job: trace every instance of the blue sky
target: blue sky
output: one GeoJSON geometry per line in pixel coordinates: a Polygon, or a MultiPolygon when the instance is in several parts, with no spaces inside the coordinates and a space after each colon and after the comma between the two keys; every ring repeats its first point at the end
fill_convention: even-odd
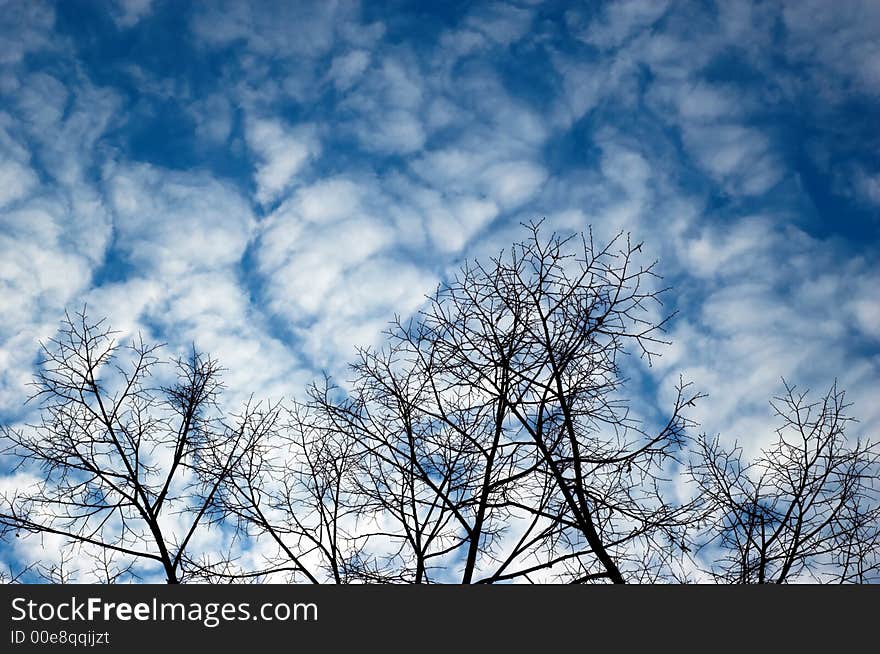
{"type": "Polygon", "coordinates": [[[667,403],[680,373],[710,395],[695,415],[707,430],[758,448],[773,433],[768,399],[780,390],[780,377],[818,390],[837,378],[849,391],[865,432],[880,426],[876,394],[880,373],[880,2],[858,1],[537,3],[198,2],[143,0],[42,2],[0,1],[0,419],[14,422],[27,417],[23,405],[39,339],[53,335],[65,307],[88,306],[125,333],[142,332],[179,350],[193,340],[224,362],[231,402],[246,395],[294,397],[320,369],[338,374],[356,346],[376,343],[388,318],[416,311],[423,297],[465,258],[489,254],[519,238],[518,223],[541,216],[559,230],[633,231],[674,287],[669,308],[679,309],[664,356],[651,369],[632,364],[645,416],[667,403]]]}

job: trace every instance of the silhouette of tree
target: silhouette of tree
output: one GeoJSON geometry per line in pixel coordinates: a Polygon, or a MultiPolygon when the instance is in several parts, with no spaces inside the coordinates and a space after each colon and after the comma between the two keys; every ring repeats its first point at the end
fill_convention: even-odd
{"type": "Polygon", "coordinates": [[[715,563],[708,570],[717,580],[727,583],[782,583],[795,581],[863,583],[880,579],[880,489],[876,486],[880,473],[880,450],[877,443],[859,440],[849,443],[845,432],[854,420],[848,415],[844,392],[835,385],[818,401],[809,401],[808,395],[785,382],[785,394],[772,403],[780,422],[776,441],[752,462],[744,461],[741,448],[724,449],[717,438],[699,440],[700,461],[691,470],[701,492],[714,509],[714,517],[705,533],[703,547],[710,550],[715,563]]]}
{"type": "Polygon", "coordinates": [[[139,339],[123,347],[102,323],[90,323],[83,312],[64,321],[58,337],[47,343],[35,383],[40,422],[2,430],[9,458],[38,481],[0,496],[0,535],[57,535],[68,548],[54,566],[32,562],[8,581],[33,573],[57,583],[70,581],[91,559],[93,576],[107,583],[136,578],[151,566],[161,566],[169,583],[185,581],[255,583],[268,580],[317,583],[686,582],[699,570],[720,582],[877,581],[880,547],[877,444],[867,441],[847,442],[848,406],[835,386],[817,403],[791,388],[773,404],[782,422],[776,443],[750,464],[739,449],[724,450],[718,438],[690,440],[688,409],[703,397],[682,380],[665,417],[632,403],[622,359],[629,354],[651,361],[664,341],[663,287],[652,263],[640,264],[642,246],[622,234],[599,246],[591,234],[544,236],[541,223],[531,223],[523,241],[485,262],[469,261],[410,318],[391,321],[383,347],[359,350],[344,384],[322,378],[298,402],[247,402],[238,414],[223,413],[219,364],[194,348],[187,357],[172,360],[177,379],[160,385],[158,348],[139,339]],[[694,500],[676,500],[672,476],[692,482],[694,500]],[[192,546],[209,529],[221,537],[209,548],[192,546]]]}
{"type": "MultiPolygon", "coordinates": [[[[187,358],[173,360],[177,379],[167,387],[151,387],[159,347],[137,340],[122,348],[103,322],[91,323],[84,312],[66,317],[58,336],[45,345],[31,400],[40,403],[41,422],[21,428],[4,427],[2,434],[18,467],[38,468],[41,476],[32,486],[7,492],[0,499],[0,523],[5,532],[57,535],[74,548],[86,546],[104,550],[101,566],[109,581],[123,576],[127,566],[118,568],[110,555],[160,564],[169,583],[178,583],[186,577],[189,548],[195,533],[213,520],[213,499],[222,481],[244,453],[250,426],[247,419],[229,426],[217,416],[215,399],[221,388],[219,364],[194,349],[187,358]]],[[[51,577],[70,577],[67,571],[59,567],[40,569],[51,577]]]]}
{"type": "Polygon", "coordinates": [[[486,583],[549,578],[567,582],[653,580],[667,575],[695,518],[696,504],[676,505],[664,496],[664,465],[674,462],[690,422],[683,413],[699,396],[682,383],[666,424],[656,433],[647,433],[631,413],[618,360],[628,345],[650,360],[667,320],[654,317],[663,290],[655,288],[653,265],[638,267],[634,260],[641,247],[622,235],[598,248],[589,236],[543,239],[539,223],[528,226],[528,238],[486,265],[469,262],[451,282],[441,287],[414,320],[393,322],[381,350],[362,350],[351,368],[352,378],[344,391],[328,383],[314,387],[285,430],[286,454],[271,465],[247,460],[223,483],[230,491],[219,495],[228,513],[277,542],[280,552],[267,568],[289,571],[291,566],[313,582],[321,577],[302,562],[311,559],[328,579],[422,583],[436,580],[486,583]]]}

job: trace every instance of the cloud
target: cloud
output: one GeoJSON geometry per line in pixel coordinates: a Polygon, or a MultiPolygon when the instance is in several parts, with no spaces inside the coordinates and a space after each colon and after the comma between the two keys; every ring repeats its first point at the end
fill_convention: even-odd
{"type": "Polygon", "coordinates": [[[424,145],[427,136],[421,116],[424,88],[424,82],[420,72],[413,61],[405,57],[386,57],[371,75],[364,77],[357,89],[342,100],[342,108],[355,114],[356,118],[349,123],[361,147],[368,151],[405,154],[417,151],[424,145]]]}
{"type": "Polygon", "coordinates": [[[398,312],[414,311],[436,279],[407,260],[402,251],[406,244],[406,235],[397,235],[387,223],[384,211],[391,199],[377,189],[370,179],[359,180],[339,177],[302,187],[268,217],[261,226],[257,246],[257,269],[261,277],[268,310],[274,315],[284,318],[308,357],[319,366],[334,366],[341,363],[340,354],[352,355],[357,346],[373,344],[386,323],[398,312]]]}
{"type": "Polygon", "coordinates": [[[26,196],[38,183],[38,177],[29,166],[13,159],[7,159],[0,161],[0,209],[26,196]]]}
{"type": "Polygon", "coordinates": [[[589,24],[580,34],[580,38],[587,42],[602,48],[618,47],[631,37],[639,32],[648,28],[660,19],[666,11],[668,3],[649,0],[624,0],[620,2],[606,4],[600,16],[589,24]]]}
{"type": "Polygon", "coordinates": [[[305,164],[319,152],[319,144],[310,126],[290,127],[277,120],[251,119],[247,126],[247,144],[257,156],[258,162],[254,175],[257,188],[256,198],[262,205],[275,201],[292,182],[305,164]]]}
{"type": "Polygon", "coordinates": [[[243,41],[249,50],[274,56],[313,56],[326,53],[333,46],[336,30],[357,10],[351,3],[328,2],[294,3],[275,1],[256,6],[229,0],[210,2],[199,6],[192,19],[192,28],[195,35],[204,45],[211,47],[224,47],[243,41]],[[290,38],[290,28],[296,26],[297,38],[290,38]]]}
{"type": "Polygon", "coordinates": [[[527,34],[533,19],[533,12],[526,8],[518,7],[503,3],[492,3],[484,7],[477,9],[465,19],[464,23],[466,27],[480,32],[490,41],[500,45],[509,45],[521,39],[527,34]]]}
{"type": "Polygon", "coordinates": [[[476,144],[470,148],[449,148],[428,152],[413,163],[413,168],[423,182],[445,188],[447,193],[467,194],[468,192],[487,197],[498,204],[509,209],[517,207],[533,196],[547,176],[546,170],[538,164],[527,159],[507,161],[500,157],[498,152],[489,147],[480,147],[476,144]]]}
{"type": "Polygon", "coordinates": [[[515,161],[500,163],[490,166],[482,176],[490,196],[497,200],[502,207],[516,207],[533,196],[541,184],[546,178],[546,171],[540,166],[530,161],[515,161]]]}
{"type": "Polygon", "coordinates": [[[0,215],[0,268],[0,345],[0,411],[20,412],[22,402],[28,391],[26,383],[31,373],[31,365],[37,350],[37,339],[52,334],[55,315],[87,284],[91,270],[90,262],[83,256],[67,249],[62,226],[58,222],[63,219],[64,211],[57,203],[36,201],[28,206],[7,211],[0,215]]]}
{"type": "Polygon", "coordinates": [[[880,206],[880,173],[873,174],[862,169],[857,169],[854,174],[854,188],[859,197],[865,202],[874,206],[880,206]]]}
{"type": "Polygon", "coordinates": [[[185,350],[192,343],[221,360],[227,371],[225,376],[230,389],[226,399],[233,408],[259,387],[262,397],[289,395],[291,382],[305,372],[294,351],[287,348],[272,332],[260,307],[253,305],[242,260],[257,231],[257,223],[246,200],[234,189],[203,173],[178,172],[142,164],[107,168],[104,181],[115,219],[113,250],[117,258],[125,259],[129,272],[122,280],[95,288],[85,298],[96,312],[103,312],[126,333],[145,331],[150,338],[166,340],[173,351],[185,350]]]}
{"type": "Polygon", "coordinates": [[[708,126],[688,126],[683,131],[684,143],[700,166],[729,193],[737,195],[759,195],[765,193],[781,180],[783,173],[778,158],[767,136],[758,130],[738,125],[712,125],[708,126]]]}
{"type": "Polygon", "coordinates": [[[422,198],[423,206],[428,225],[428,232],[433,242],[444,251],[459,252],[482,229],[498,216],[499,208],[494,202],[470,196],[464,196],[453,202],[444,202],[435,194],[428,192],[428,197],[422,198]]]}
{"type": "Polygon", "coordinates": [[[222,145],[227,141],[232,131],[234,112],[228,98],[223,94],[218,92],[207,97],[194,101],[188,108],[196,123],[196,142],[212,145],[222,145]]]}
{"type": "Polygon", "coordinates": [[[254,225],[249,207],[237,193],[206,175],[167,172],[147,164],[122,167],[111,167],[105,174],[108,196],[115,214],[115,246],[137,270],[162,275],[184,275],[221,266],[234,266],[241,259],[254,225]]]}
{"type": "Polygon", "coordinates": [[[115,0],[116,9],[113,13],[113,19],[119,27],[124,29],[133,27],[135,25],[152,11],[153,0],[115,0]]]}
{"type": "Polygon", "coordinates": [[[13,68],[4,71],[16,80],[14,95],[5,97],[0,117],[0,174],[3,178],[0,207],[0,358],[3,362],[0,378],[0,414],[21,415],[23,401],[29,391],[25,383],[31,373],[39,339],[52,335],[62,311],[87,287],[95,270],[102,264],[111,233],[110,220],[99,192],[86,172],[96,159],[94,146],[118,104],[114,94],[94,87],[89,81],[73,79],[67,85],[52,75],[13,68]]]}
{"type": "Polygon", "coordinates": [[[18,64],[28,53],[52,46],[51,31],[54,24],[55,12],[49,3],[38,1],[22,3],[13,0],[1,0],[0,5],[0,33],[3,37],[4,46],[0,51],[0,65],[18,64]]]}
{"type": "Polygon", "coordinates": [[[367,68],[370,62],[370,56],[369,52],[362,50],[355,50],[342,55],[335,57],[332,61],[328,76],[339,90],[344,91],[354,85],[367,68]]]}
{"type": "Polygon", "coordinates": [[[769,433],[768,401],[782,376],[819,389],[836,376],[851,389],[866,432],[880,424],[870,393],[880,381],[877,280],[878,141],[868,117],[878,112],[877,2],[849,0],[829,11],[818,3],[610,2],[592,9],[505,1],[477,6],[459,14],[395,11],[350,2],[276,3],[207,2],[173,12],[163,3],[117,1],[89,31],[47,2],[0,2],[0,372],[0,413],[18,420],[38,340],[54,333],[63,309],[87,303],[129,335],[139,330],[181,352],[194,339],[226,366],[232,404],[244,394],[296,396],[320,368],[339,373],[357,345],[376,344],[389,317],[409,314],[464,257],[493,254],[522,236],[519,222],[547,216],[547,227],[568,231],[594,226],[597,239],[631,231],[674,289],[665,308],[678,310],[664,355],[651,369],[627,358],[627,374],[638,381],[638,410],[648,420],[661,415],[671,384],[682,371],[712,396],[697,408],[704,428],[759,447],[769,433]],[[118,47],[120,36],[143,45],[157,29],[169,36],[161,49],[118,47]]]}
{"type": "Polygon", "coordinates": [[[737,439],[755,452],[774,435],[767,427],[769,416],[768,399],[779,391],[781,378],[819,390],[838,378],[856,400],[859,412],[870,422],[877,418],[862,382],[867,371],[877,366],[847,345],[852,342],[877,343],[878,334],[870,307],[877,305],[876,275],[865,258],[850,258],[838,273],[839,244],[824,242],[790,227],[782,227],[769,216],[755,216],[730,226],[721,225],[701,227],[699,237],[679,245],[684,270],[705,277],[708,294],[698,307],[688,307],[671,334],[676,345],[658,364],[660,375],[669,375],[670,386],[682,371],[711,396],[698,410],[703,429],[710,433],[720,433],[729,440],[737,439]]]}
{"type": "Polygon", "coordinates": [[[880,93],[880,43],[877,38],[876,24],[880,18],[880,6],[869,0],[846,0],[836,5],[833,12],[826,11],[825,5],[821,1],[811,0],[804,2],[786,2],[782,14],[785,27],[786,55],[794,61],[808,61],[810,73],[816,76],[819,90],[837,100],[843,100],[849,90],[876,96],[880,93]]]}

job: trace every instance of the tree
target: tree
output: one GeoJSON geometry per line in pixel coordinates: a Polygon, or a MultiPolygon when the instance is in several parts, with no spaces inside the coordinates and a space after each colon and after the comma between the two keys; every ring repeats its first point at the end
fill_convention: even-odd
{"type": "Polygon", "coordinates": [[[683,383],[664,426],[652,434],[641,427],[623,396],[625,382],[618,361],[628,346],[650,359],[666,322],[651,312],[663,293],[651,284],[657,278],[652,265],[640,267],[634,261],[641,247],[622,235],[597,248],[591,236],[544,239],[539,224],[531,224],[527,239],[485,265],[469,262],[451,282],[441,287],[414,319],[392,323],[384,349],[360,351],[345,392],[329,383],[314,387],[289,424],[287,443],[296,444],[296,455],[282,459],[280,469],[248,463],[225,480],[230,492],[220,495],[228,513],[277,541],[282,556],[272,564],[283,570],[296,569],[315,581],[302,562],[320,552],[321,568],[335,581],[347,580],[425,582],[434,580],[489,583],[510,580],[552,579],[571,582],[649,580],[665,576],[680,553],[695,515],[696,504],[677,505],[665,496],[664,466],[674,462],[690,422],[683,412],[700,397],[683,383]]]}
{"type": "Polygon", "coordinates": [[[348,534],[345,522],[359,514],[363,508],[348,499],[348,472],[353,464],[352,441],[336,433],[327,425],[315,424],[305,405],[294,403],[286,409],[274,404],[264,415],[265,429],[256,432],[252,445],[224,479],[216,498],[217,508],[233,526],[240,538],[251,540],[266,539],[275,546],[276,552],[265,555],[265,563],[257,570],[244,570],[231,558],[222,558],[200,568],[200,575],[206,580],[221,579],[230,581],[244,578],[261,579],[271,575],[284,574],[288,581],[317,583],[326,582],[344,583],[352,579],[348,560],[356,558],[357,553],[349,551],[351,544],[368,536],[348,534]]]}
{"type": "Polygon", "coordinates": [[[649,434],[631,414],[619,361],[629,346],[650,361],[668,318],[653,316],[665,289],[655,289],[654,264],[639,266],[635,260],[642,246],[622,234],[599,247],[591,235],[542,237],[540,222],[527,225],[527,238],[487,264],[466,263],[454,280],[440,289],[416,321],[397,323],[390,335],[393,346],[440,372],[430,382],[433,406],[425,408],[426,415],[474,441],[479,472],[477,485],[469,494],[466,562],[461,581],[471,581],[480,555],[496,560],[497,568],[480,581],[496,581],[548,570],[564,581],[609,580],[616,583],[656,577],[665,568],[669,543],[681,543],[694,506],[677,506],[662,495],[663,465],[674,459],[689,423],[683,411],[700,397],[682,384],[664,428],[649,434]],[[529,522],[512,550],[493,537],[514,516],[529,522]],[[483,413],[479,431],[463,424],[457,416],[483,413]],[[529,566],[515,566],[517,559],[531,561],[529,566]]]}
{"type": "MultiPolygon", "coordinates": [[[[173,360],[177,377],[168,387],[151,387],[159,346],[147,345],[139,338],[122,348],[103,322],[91,323],[84,310],[73,317],[67,315],[58,336],[44,345],[32,401],[39,402],[41,422],[21,428],[4,427],[2,434],[18,467],[39,468],[40,478],[30,487],[15,490],[0,497],[0,525],[6,532],[59,535],[68,545],[91,552],[96,550],[102,577],[109,581],[124,576],[132,561],[160,564],[169,584],[185,580],[193,536],[213,520],[212,506],[218,487],[247,450],[251,426],[247,415],[237,424],[227,424],[217,415],[215,399],[221,388],[219,364],[193,349],[188,357],[173,360]],[[121,557],[126,562],[120,567],[113,560],[121,557]]],[[[51,568],[44,574],[69,576],[64,570],[51,568]]]]}
{"type": "Polygon", "coordinates": [[[772,403],[780,422],[776,441],[753,462],[744,462],[741,448],[724,449],[717,438],[699,440],[699,458],[691,473],[701,492],[713,508],[713,519],[704,535],[704,548],[720,552],[712,557],[717,561],[707,570],[719,581],[727,583],[783,583],[797,581],[877,582],[880,578],[880,489],[876,486],[880,470],[880,449],[875,442],[859,440],[848,444],[846,429],[854,420],[848,415],[844,392],[835,385],[818,401],[809,401],[808,395],[785,382],[785,394],[772,403]]]}
{"type": "Polygon", "coordinates": [[[428,298],[416,316],[391,321],[383,347],[360,349],[343,384],[324,376],[296,402],[248,402],[237,415],[222,410],[220,366],[197,349],[171,362],[176,375],[163,385],[157,347],[136,339],[124,347],[102,323],[90,323],[83,312],[65,321],[58,337],[47,344],[35,383],[41,421],[22,428],[2,428],[8,456],[20,467],[38,475],[38,483],[0,497],[0,525],[6,534],[56,535],[84,555],[46,566],[29,561],[10,581],[31,573],[60,583],[73,578],[84,561],[93,560],[93,575],[107,583],[136,577],[159,565],[168,581],[366,583],[637,582],[690,581],[694,565],[721,583],[879,580],[880,506],[877,487],[879,447],[870,441],[847,441],[848,407],[836,386],[818,403],[790,387],[774,404],[782,422],[776,443],[751,464],[744,461],[741,449],[724,449],[719,438],[692,440],[688,409],[703,397],[682,380],[665,415],[633,402],[623,360],[629,354],[651,361],[664,340],[663,287],[652,263],[640,264],[642,246],[623,234],[597,246],[591,234],[546,236],[534,222],[522,242],[483,263],[472,260],[428,298]],[[673,475],[691,480],[694,500],[676,498],[673,475]],[[208,529],[225,544],[204,550],[194,545],[208,529]]]}

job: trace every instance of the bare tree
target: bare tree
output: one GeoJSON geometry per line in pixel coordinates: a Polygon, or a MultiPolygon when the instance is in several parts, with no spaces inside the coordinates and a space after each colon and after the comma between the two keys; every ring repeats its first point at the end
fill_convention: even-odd
{"type": "Polygon", "coordinates": [[[0,569],[0,584],[13,584],[24,583],[24,581],[31,572],[37,568],[37,562],[32,562],[14,569],[11,564],[7,564],[7,569],[0,569]]]}
{"type": "Polygon", "coordinates": [[[362,351],[352,369],[354,376],[351,390],[343,401],[336,400],[329,394],[313,395],[312,410],[326,419],[336,432],[347,435],[358,453],[351,477],[351,496],[365,511],[375,525],[369,536],[371,541],[384,543],[383,554],[374,558],[374,571],[383,570],[390,579],[415,583],[431,582],[436,572],[443,580],[448,573],[449,561],[466,543],[465,535],[473,529],[468,515],[475,485],[483,473],[480,467],[479,440],[484,430],[485,411],[456,399],[457,420],[453,424],[436,419],[435,385],[444,382],[438,370],[426,367],[398,342],[380,352],[362,351]]]}
{"type": "Polygon", "coordinates": [[[543,238],[539,224],[531,224],[527,239],[487,264],[467,263],[456,278],[440,288],[416,318],[392,323],[384,349],[360,351],[347,388],[314,387],[283,438],[296,445],[296,454],[280,461],[279,469],[251,461],[228,477],[233,492],[222,494],[228,511],[276,541],[287,563],[316,581],[303,562],[318,553],[332,580],[350,579],[406,582],[459,581],[464,583],[551,579],[570,582],[646,580],[661,578],[684,548],[695,505],[677,505],[664,495],[666,465],[674,463],[689,423],[683,412],[700,397],[683,384],[664,426],[650,434],[631,412],[618,359],[630,347],[649,360],[667,320],[654,317],[663,291],[656,288],[653,265],[640,267],[634,262],[641,247],[621,235],[599,248],[590,236],[543,238]]]}
{"type": "MultiPolygon", "coordinates": [[[[665,425],[657,433],[647,433],[631,413],[619,360],[630,348],[650,361],[668,318],[656,317],[664,289],[657,287],[653,263],[642,267],[636,261],[641,246],[622,234],[598,247],[590,234],[544,238],[540,223],[528,224],[528,238],[486,264],[467,263],[457,277],[438,291],[418,320],[401,327],[395,337],[441,362],[449,387],[468,386],[491,411],[484,447],[488,472],[500,447],[516,448],[506,482],[485,475],[478,491],[464,581],[471,580],[487,510],[533,518],[517,546],[496,559],[502,568],[482,580],[486,582],[552,568],[565,581],[609,580],[616,583],[651,578],[664,569],[671,543],[682,543],[694,507],[677,505],[663,496],[663,466],[673,461],[690,423],[683,412],[700,397],[683,384],[665,425]],[[526,568],[511,565],[517,557],[533,561],[526,568]]],[[[451,412],[436,412],[441,421],[451,412]]]]}
{"type": "Polygon", "coordinates": [[[247,402],[239,414],[224,414],[219,405],[220,369],[215,361],[195,350],[174,362],[176,382],[157,384],[158,349],[138,339],[123,348],[104,325],[89,323],[84,312],[66,320],[58,337],[47,344],[36,383],[41,422],[1,432],[17,465],[38,475],[38,483],[0,497],[0,527],[9,534],[59,535],[66,544],[61,564],[31,568],[52,581],[66,581],[91,558],[93,576],[107,583],[138,577],[152,565],[160,565],[168,581],[355,583],[648,582],[693,580],[688,572],[708,558],[707,572],[720,582],[737,583],[802,580],[877,581],[880,562],[877,444],[846,440],[847,405],[836,387],[815,404],[789,386],[774,405],[783,421],[776,443],[752,464],[705,436],[690,452],[688,409],[703,397],[682,380],[666,413],[632,401],[624,364],[626,355],[652,360],[665,338],[664,289],[652,263],[640,264],[642,245],[621,234],[599,246],[590,232],[561,238],[532,223],[524,240],[486,262],[470,261],[410,319],[392,321],[382,348],[360,350],[343,384],[325,378],[294,403],[247,402]],[[225,539],[205,552],[192,545],[199,531],[214,527],[225,539]],[[679,498],[671,477],[683,475],[697,488],[693,499],[679,498]]]}
{"type": "Polygon", "coordinates": [[[226,477],[217,495],[217,505],[234,527],[239,538],[267,541],[274,548],[263,554],[263,564],[256,570],[243,569],[230,558],[202,567],[202,574],[208,578],[219,578],[227,580],[262,579],[281,574],[289,581],[347,583],[351,578],[349,561],[358,558],[354,546],[359,537],[350,535],[346,528],[346,521],[362,509],[348,499],[347,480],[353,442],[326,425],[318,423],[306,405],[295,403],[288,409],[273,405],[260,415],[261,428],[253,430],[254,438],[252,444],[226,477]]]}
{"type": "Polygon", "coordinates": [[[91,323],[84,311],[65,320],[58,336],[45,344],[32,400],[40,404],[40,422],[21,428],[3,427],[2,435],[18,468],[39,473],[39,480],[31,487],[17,489],[0,497],[0,526],[7,532],[60,536],[70,549],[104,551],[103,557],[123,557],[127,562],[120,567],[109,558],[102,558],[102,576],[111,581],[124,576],[130,562],[160,564],[169,583],[178,583],[186,577],[189,548],[195,533],[213,520],[213,500],[222,481],[243,454],[249,427],[247,421],[227,426],[218,415],[215,399],[221,388],[218,363],[193,349],[188,357],[174,360],[177,380],[166,387],[152,388],[153,370],[159,364],[158,347],[146,344],[139,338],[123,348],[103,322],[91,323]]]}
{"type": "Polygon", "coordinates": [[[848,443],[846,431],[853,421],[849,414],[844,392],[835,385],[818,401],[810,401],[807,394],[785,383],[785,394],[772,403],[780,422],[776,441],[753,462],[744,461],[741,448],[723,449],[717,437],[700,439],[700,459],[691,471],[703,496],[711,502],[715,516],[704,536],[704,545],[714,562],[707,570],[719,581],[727,583],[846,582],[866,583],[880,581],[880,489],[877,485],[880,474],[880,448],[876,442],[857,440],[848,443]]]}

